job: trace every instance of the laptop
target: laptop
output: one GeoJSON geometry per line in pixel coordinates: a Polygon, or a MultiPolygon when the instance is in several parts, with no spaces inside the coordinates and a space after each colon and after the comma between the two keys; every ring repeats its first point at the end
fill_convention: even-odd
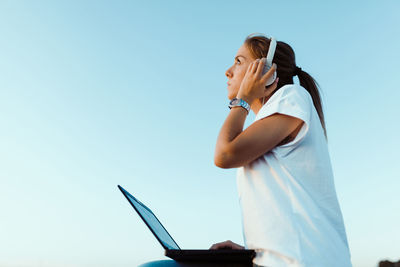
{"type": "Polygon", "coordinates": [[[177,261],[186,261],[209,262],[231,262],[247,264],[252,267],[252,260],[255,256],[255,251],[245,249],[241,250],[231,249],[222,249],[214,250],[204,249],[200,250],[190,249],[181,249],[151,210],[138,200],[122,187],[119,184],[118,187],[122,193],[126,198],[142,219],[165,250],[165,256],[166,256],[177,261]]]}

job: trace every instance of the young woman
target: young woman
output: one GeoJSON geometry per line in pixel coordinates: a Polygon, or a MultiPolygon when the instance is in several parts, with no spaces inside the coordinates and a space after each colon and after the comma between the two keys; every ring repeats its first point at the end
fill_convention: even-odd
{"type": "Polygon", "coordinates": [[[228,99],[242,99],[242,106],[232,107],[219,133],[215,151],[215,164],[222,168],[237,168],[237,184],[242,215],[243,231],[245,243],[244,247],[229,241],[214,244],[211,249],[229,248],[240,249],[255,249],[257,254],[252,263],[261,266],[333,266],[344,267],[351,266],[349,249],[341,211],[337,199],[327,144],[324,117],[320,97],[316,83],[311,76],[296,65],[294,50],[287,44],[278,40],[272,68],[262,76],[262,70],[271,40],[262,35],[249,35],[239,49],[234,64],[225,72],[228,79],[228,99]],[[248,128],[242,130],[248,112],[246,102],[255,114],[255,120],[248,128]],[[276,69],[278,79],[267,88],[266,83],[276,69]],[[300,85],[294,83],[292,78],[297,75],[300,85]]]}

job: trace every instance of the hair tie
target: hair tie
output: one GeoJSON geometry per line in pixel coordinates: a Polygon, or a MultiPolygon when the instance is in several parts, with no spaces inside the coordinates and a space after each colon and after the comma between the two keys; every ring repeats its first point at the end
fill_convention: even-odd
{"type": "Polygon", "coordinates": [[[301,68],[296,66],[295,68],[294,75],[295,76],[299,74],[302,70],[301,68]]]}

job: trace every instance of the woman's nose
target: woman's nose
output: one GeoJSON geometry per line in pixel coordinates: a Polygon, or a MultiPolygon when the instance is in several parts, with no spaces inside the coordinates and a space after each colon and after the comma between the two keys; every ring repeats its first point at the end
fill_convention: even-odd
{"type": "Polygon", "coordinates": [[[225,73],[225,75],[229,78],[233,77],[232,76],[231,68],[229,68],[225,73]]]}

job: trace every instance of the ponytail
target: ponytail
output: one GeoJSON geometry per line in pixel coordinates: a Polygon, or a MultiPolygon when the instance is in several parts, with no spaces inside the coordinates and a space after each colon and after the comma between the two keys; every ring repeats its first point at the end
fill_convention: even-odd
{"type": "Polygon", "coordinates": [[[325,138],[327,139],[327,135],[324,116],[323,112],[321,99],[320,94],[318,89],[319,85],[318,84],[314,79],[314,78],[300,68],[296,67],[295,74],[297,74],[300,84],[303,87],[308,91],[312,98],[314,106],[317,112],[322,126],[324,131],[325,138]]]}

